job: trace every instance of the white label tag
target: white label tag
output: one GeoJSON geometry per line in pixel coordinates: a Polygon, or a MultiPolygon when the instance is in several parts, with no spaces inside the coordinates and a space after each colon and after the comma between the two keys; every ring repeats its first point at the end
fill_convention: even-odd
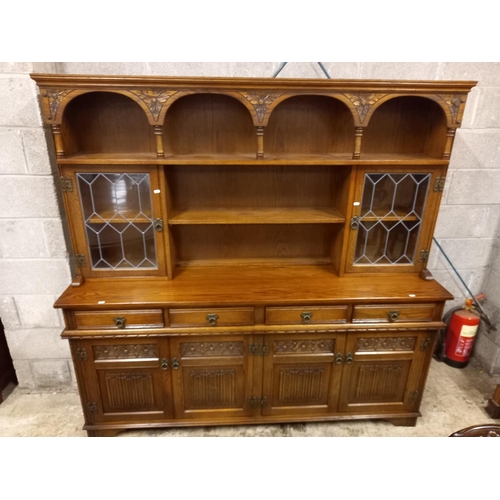
{"type": "Polygon", "coordinates": [[[154,192],[154,194],[159,194],[161,192],[160,189],[156,189],[152,192],[154,192]]]}
{"type": "Polygon", "coordinates": [[[461,331],[460,336],[463,337],[469,337],[467,338],[475,337],[476,334],[478,329],[478,325],[473,326],[467,325],[463,325],[461,331]]]}

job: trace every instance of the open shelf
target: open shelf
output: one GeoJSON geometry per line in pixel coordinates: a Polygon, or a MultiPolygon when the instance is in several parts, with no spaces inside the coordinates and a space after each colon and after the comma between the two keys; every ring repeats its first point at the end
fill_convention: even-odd
{"type": "Polygon", "coordinates": [[[260,264],[267,262],[282,265],[287,264],[310,263],[331,263],[332,243],[336,235],[343,227],[333,224],[212,224],[208,225],[175,225],[170,227],[175,245],[178,265],[220,265],[224,262],[228,265],[240,263],[251,263],[260,264]]]}
{"type": "Polygon", "coordinates": [[[265,131],[264,140],[264,146],[265,156],[280,156],[284,154],[325,155],[334,153],[352,156],[354,148],[354,123],[351,111],[342,101],[326,96],[306,95],[291,97],[278,104],[272,113],[265,131]]]}
{"type": "Polygon", "coordinates": [[[250,113],[246,107],[236,99],[227,95],[211,94],[197,94],[183,97],[174,102],[167,112],[163,132],[163,139],[166,156],[171,154],[190,155],[228,154],[237,156],[242,155],[256,155],[256,139],[255,130],[250,113]]]}
{"type": "Polygon", "coordinates": [[[383,154],[385,159],[389,155],[396,155],[402,157],[407,156],[411,158],[419,157],[442,159],[446,138],[447,128],[446,117],[442,108],[433,100],[416,96],[401,96],[386,101],[376,109],[363,133],[361,152],[361,158],[365,159],[375,155],[383,154]]]}
{"type": "Polygon", "coordinates": [[[266,208],[256,209],[252,208],[230,209],[184,209],[174,210],[169,219],[169,225],[223,224],[299,224],[308,223],[312,224],[325,223],[344,223],[345,219],[338,211],[332,208],[322,207],[324,208],[266,208]]]}
{"type": "Polygon", "coordinates": [[[61,132],[65,155],[71,157],[78,154],[91,155],[118,155],[122,156],[139,155],[149,155],[156,158],[156,143],[152,128],[149,124],[145,113],[137,103],[128,97],[117,93],[109,92],[91,92],[79,96],[71,100],[64,111],[61,132]]]}

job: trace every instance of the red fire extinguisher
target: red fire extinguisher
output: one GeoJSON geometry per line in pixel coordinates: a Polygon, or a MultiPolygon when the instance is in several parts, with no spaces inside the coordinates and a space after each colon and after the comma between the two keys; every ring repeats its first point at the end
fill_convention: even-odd
{"type": "Polygon", "coordinates": [[[465,308],[454,311],[451,316],[446,333],[444,358],[444,362],[450,366],[458,368],[463,368],[467,366],[470,360],[471,355],[475,339],[480,322],[480,316],[474,310],[472,299],[466,299],[465,308]]]}

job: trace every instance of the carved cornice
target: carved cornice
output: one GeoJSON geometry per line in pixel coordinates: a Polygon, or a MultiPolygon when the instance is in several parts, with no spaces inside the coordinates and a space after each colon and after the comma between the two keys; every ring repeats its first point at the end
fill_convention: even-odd
{"type": "Polygon", "coordinates": [[[49,114],[47,117],[48,120],[55,120],[59,106],[66,96],[74,90],[54,89],[50,88],[43,91],[42,96],[46,99],[48,104],[49,114]]]}
{"type": "Polygon", "coordinates": [[[388,94],[376,93],[348,93],[343,95],[348,98],[354,105],[359,116],[360,123],[363,123],[372,106],[378,101],[388,94]]]}
{"type": "Polygon", "coordinates": [[[158,121],[161,112],[164,105],[177,91],[171,91],[151,89],[141,89],[139,90],[130,90],[131,93],[135,95],[145,103],[152,115],[155,121],[158,121]]]}
{"type": "Polygon", "coordinates": [[[276,93],[265,91],[254,91],[250,92],[240,92],[240,94],[252,104],[258,119],[262,123],[270,105],[277,99],[282,96],[282,93],[276,93]]]}

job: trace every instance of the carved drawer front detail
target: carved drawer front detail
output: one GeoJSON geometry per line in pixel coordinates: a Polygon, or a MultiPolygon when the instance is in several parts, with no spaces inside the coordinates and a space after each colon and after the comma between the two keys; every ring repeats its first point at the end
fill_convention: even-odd
{"type": "Polygon", "coordinates": [[[314,367],[287,367],[280,369],[279,392],[279,401],[283,403],[310,403],[316,400],[321,400],[322,396],[322,390],[324,369],[314,367]]]}
{"type": "Polygon", "coordinates": [[[153,383],[151,373],[111,373],[106,375],[105,379],[108,395],[110,408],[117,409],[139,409],[155,405],[153,383]]]}
{"type": "Polygon", "coordinates": [[[278,340],[274,342],[274,353],[333,353],[335,342],[333,339],[328,339],[324,340],[278,340]]]}
{"type": "Polygon", "coordinates": [[[235,405],[236,383],[236,377],[235,370],[230,368],[224,369],[215,368],[213,369],[192,369],[189,375],[190,389],[189,393],[191,402],[194,407],[200,408],[231,407],[235,405]]]}
{"type": "Polygon", "coordinates": [[[127,344],[125,345],[103,345],[93,346],[94,358],[96,360],[129,359],[157,359],[158,355],[157,344],[127,344]]]}
{"type": "Polygon", "coordinates": [[[182,357],[205,357],[228,356],[242,356],[244,352],[244,346],[243,342],[181,342],[181,353],[182,357]]]}
{"type": "Polygon", "coordinates": [[[416,342],[416,337],[377,337],[373,338],[357,338],[356,352],[389,351],[414,351],[416,342]]]}
{"type": "Polygon", "coordinates": [[[387,364],[365,364],[360,367],[358,383],[355,395],[356,400],[368,401],[387,400],[397,399],[400,395],[401,378],[403,374],[403,368],[402,364],[393,363],[387,364]]]}

